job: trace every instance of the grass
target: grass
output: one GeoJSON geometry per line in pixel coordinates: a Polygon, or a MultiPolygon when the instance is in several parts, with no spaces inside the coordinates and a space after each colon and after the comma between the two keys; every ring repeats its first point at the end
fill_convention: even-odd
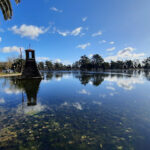
{"type": "Polygon", "coordinates": [[[0,72],[0,77],[5,77],[16,76],[20,76],[22,74],[20,73],[4,73],[0,72]]]}

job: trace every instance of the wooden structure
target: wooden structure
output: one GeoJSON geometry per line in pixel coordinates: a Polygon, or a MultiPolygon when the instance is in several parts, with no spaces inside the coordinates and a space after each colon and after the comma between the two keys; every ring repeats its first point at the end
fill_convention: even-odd
{"type": "Polygon", "coordinates": [[[26,79],[35,78],[39,78],[41,79],[42,77],[38,69],[35,58],[35,51],[31,49],[26,49],[28,50],[25,50],[26,55],[26,59],[25,64],[22,71],[21,79],[26,79]]]}

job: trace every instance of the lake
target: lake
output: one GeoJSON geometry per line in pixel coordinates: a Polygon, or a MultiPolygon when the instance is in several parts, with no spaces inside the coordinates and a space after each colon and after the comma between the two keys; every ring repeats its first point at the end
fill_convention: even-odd
{"type": "Polygon", "coordinates": [[[150,147],[150,76],[149,72],[137,71],[126,71],[122,72],[96,73],[88,72],[57,72],[43,73],[44,79],[42,80],[17,80],[15,77],[11,78],[0,78],[0,150],[57,150],[148,150],[150,147]]]}

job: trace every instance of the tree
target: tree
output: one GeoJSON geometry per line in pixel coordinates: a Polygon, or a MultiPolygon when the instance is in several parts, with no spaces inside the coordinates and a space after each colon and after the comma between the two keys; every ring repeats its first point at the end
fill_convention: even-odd
{"type": "Polygon", "coordinates": [[[150,67],[150,57],[149,57],[143,61],[144,67],[145,69],[149,69],[150,67]]]}
{"type": "Polygon", "coordinates": [[[94,67],[97,71],[99,67],[100,68],[101,68],[104,61],[104,60],[99,54],[95,54],[94,56],[93,54],[92,61],[93,69],[94,67]]]}
{"type": "Polygon", "coordinates": [[[64,69],[67,70],[71,70],[72,69],[71,65],[64,65],[64,69]]]}
{"type": "Polygon", "coordinates": [[[117,70],[118,69],[123,69],[124,65],[124,62],[119,60],[116,62],[117,67],[116,65],[117,70]]]}
{"type": "Polygon", "coordinates": [[[109,63],[108,62],[104,62],[102,65],[102,67],[105,71],[105,69],[109,69],[110,67],[109,63]]]}
{"type": "MultiPolygon", "coordinates": [[[[0,8],[4,17],[5,20],[11,19],[12,17],[13,12],[10,0],[0,0],[0,8]]],[[[15,1],[17,5],[20,1],[21,0],[15,0],[15,1]]]]}
{"type": "Polygon", "coordinates": [[[115,61],[111,61],[111,69],[115,69],[116,67],[116,62],[115,61]]]}
{"type": "MultiPolygon", "coordinates": [[[[123,69],[125,64],[124,63],[123,61],[118,60],[117,62],[113,61],[111,61],[111,69],[123,69]]],[[[127,66],[128,66],[128,65],[127,64],[127,66]]]]}
{"type": "Polygon", "coordinates": [[[6,64],[8,63],[4,62],[0,62],[0,72],[3,72],[1,71],[6,69],[6,64]]]}
{"type": "Polygon", "coordinates": [[[63,70],[63,64],[61,63],[56,62],[54,65],[54,69],[57,70],[63,70]]]}
{"type": "Polygon", "coordinates": [[[53,63],[50,61],[46,61],[45,64],[47,70],[52,70],[53,68],[53,63]]]}
{"type": "Polygon", "coordinates": [[[43,62],[39,62],[38,65],[39,70],[44,70],[44,63],[43,62]]]}
{"type": "Polygon", "coordinates": [[[23,65],[24,67],[25,61],[26,60],[18,58],[13,60],[13,65],[12,63],[11,69],[15,71],[16,72],[21,72],[22,70],[23,65]]]}
{"type": "Polygon", "coordinates": [[[85,54],[83,57],[82,55],[79,61],[80,67],[80,69],[84,70],[85,69],[90,69],[90,60],[85,54]]]}
{"type": "Polygon", "coordinates": [[[77,62],[73,63],[72,68],[74,69],[78,69],[76,70],[80,69],[80,65],[79,61],[75,61],[77,62]]]}
{"type": "Polygon", "coordinates": [[[6,64],[6,68],[4,69],[11,69],[12,67],[13,61],[14,63],[15,58],[11,57],[8,57],[7,60],[6,64]]]}
{"type": "Polygon", "coordinates": [[[128,69],[133,68],[134,68],[134,66],[132,60],[128,60],[124,63],[126,63],[128,69]]]}

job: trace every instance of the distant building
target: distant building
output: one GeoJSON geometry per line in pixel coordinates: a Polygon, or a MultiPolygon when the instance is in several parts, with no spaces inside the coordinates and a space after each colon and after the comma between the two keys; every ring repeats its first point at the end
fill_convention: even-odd
{"type": "Polygon", "coordinates": [[[25,49],[26,57],[26,61],[22,71],[21,79],[36,78],[42,78],[42,77],[38,69],[35,58],[35,51],[31,49],[27,49],[26,51],[25,49]]]}

